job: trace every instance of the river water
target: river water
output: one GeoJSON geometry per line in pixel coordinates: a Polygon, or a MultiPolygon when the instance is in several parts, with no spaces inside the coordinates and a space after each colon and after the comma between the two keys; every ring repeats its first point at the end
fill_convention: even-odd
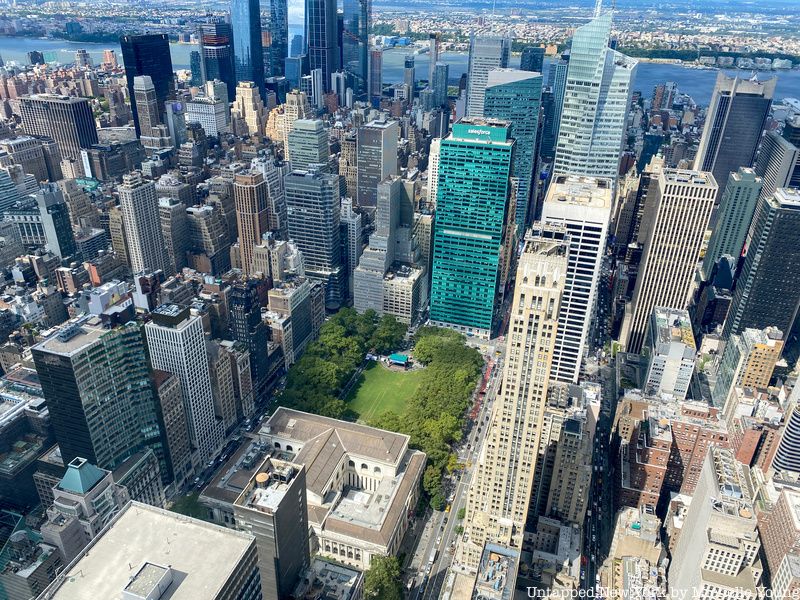
{"type": "MultiPolygon", "coordinates": [[[[696,69],[681,65],[643,62],[638,66],[633,88],[649,98],[655,84],[666,81],[675,81],[682,92],[691,95],[700,106],[709,103],[718,71],[711,69],[696,69]]],[[[0,36],[0,55],[4,60],[27,64],[27,52],[37,50],[45,53],[47,61],[56,61],[66,64],[74,62],[76,50],[85,48],[95,62],[101,62],[104,49],[114,48],[121,62],[121,53],[118,44],[102,44],[78,43],[56,40],[8,37],[0,36]]],[[[761,72],[758,76],[762,79],[778,76],[775,98],[779,100],[785,97],[800,98],[800,69],[789,71],[761,72]]],[[[383,60],[383,77],[385,84],[403,81],[404,59],[407,53],[403,48],[384,51],[383,60]]],[[[444,53],[440,59],[449,64],[451,83],[455,83],[467,69],[468,57],[463,53],[444,53]]],[[[189,53],[197,47],[189,44],[171,44],[170,51],[174,69],[189,69],[189,53]]],[[[418,54],[415,61],[419,78],[427,78],[428,54],[418,54]]],[[[512,57],[510,66],[518,66],[520,57],[512,57]]],[[[741,71],[730,71],[741,76],[749,76],[751,72],[741,71]]],[[[301,32],[295,27],[290,27],[290,35],[301,32]]],[[[545,62],[545,73],[549,67],[549,61],[545,62]]]]}

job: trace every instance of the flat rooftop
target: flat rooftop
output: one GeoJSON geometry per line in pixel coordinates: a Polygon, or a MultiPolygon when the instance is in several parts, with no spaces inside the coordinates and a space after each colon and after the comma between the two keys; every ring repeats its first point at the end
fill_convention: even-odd
{"type": "Polygon", "coordinates": [[[684,169],[665,169],[661,172],[661,176],[666,183],[694,185],[695,186],[703,186],[717,188],[717,183],[710,172],[699,171],[684,169]]]}
{"type": "Polygon", "coordinates": [[[545,203],[561,203],[598,208],[610,209],[613,201],[612,181],[610,179],[584,176],[556,174],[547,190],[545,203]]]}
{"type": "Polygon", "coordinates": [[[519,554],[516,550],[499,545],[490,543],[485,546],[478,569],[474,597],[480,600],[511,600],[514,596],[515,585],[519,558],[519,554]]]}
{"type": "Polygon", "coordinates": [[[315,558],[306,574],[307,586],[300,585],[303,589],[296,592],[294,596],[300,600],[353,600],[361,588],[361,582],[363,575],[359,570],[342,565],[320,558],[315,558]]]}
{"type": "Polygon", "coordinates": [[[127,505],[106,531],[99,536],[65,569],[64,574],[40,597],[55,600],[90,600],[120,598],[123,590],[141,574],[141,586],[160,574],[152,570],[140,571],[146,565],[168,565],[173,573],[173,580],[165,596],[172,600],[197,600],[214,599],[254,543],[253,536],[136,502],[127,505]]]}
{"type": "Polygon", "coordinates": [[[248,487],[241,497],[237,499],[236,504],[250,509],[269,514],[274,513],[279,507],[290,488],[295,477],[303,467],[288,462],[267,458],[262,462],[254,479],[254,485],[248,487]]]}
{"type": "Polygon", "coordinates": [[[789,208],[800,208],[800,189],[788,188],[778,188],[775,192],[775,197],[780,203],[780,205],[789,208]]]}
{"type": "Polygon", "coordinates": [[[85,348],[95,343],[104,335],[110,331],[102,327],[99,317],[93,316],[89,318],[82,318],[70,321],[55,330],[54,334],[44,341],[33,347],[41,351],[64,356],[72,356],[80,352],[85,348]]]}
{"type": "Polygon", "coordinates": [[[654,308],[654,316],[657,328],[658,342],[662,343],[679,342],[695,350],[696,346],[689,314],[686,310],[680,310],[671,308],[659,307],[654,308]]]}

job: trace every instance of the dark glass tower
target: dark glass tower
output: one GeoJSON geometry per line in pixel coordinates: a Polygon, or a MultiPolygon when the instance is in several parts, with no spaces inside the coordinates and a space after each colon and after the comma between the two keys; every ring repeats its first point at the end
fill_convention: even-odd
{"type": "Polygon", "coordinates": [[[271,77],[285,76],[284,67],[288,54],[288,13],[287,0],[268,0],[268,20],[265,26],[269,43],[264,48],[264,66],[266,76],[271,77]]]}
{"type": "Polygon", "coordinates": [[[542,47],[533,47],[524,47],[521,55],[520,70],[536,72],[542,73],[543,68],[543,62],[545,49],[542,47]]]}
{"type": "Polygon", "coordinates": [[[344,0],[343,6],[344,28],[342,38],[343,69],[353,77],[353,90],[355,98],[362,98],[366,96],[368,75],[368,58],[369,46],[368,33],[371,26],[371,0],[344,0]]]}
{"type": "MultiPolygon", "coordinates": [[[[729,175],[740,167],[752,167],[770,109],[777,79],[775,78],[762,82],[732,77],[719,73],[709,109],[706,118],[695,164],[695,170],[711,171],[718,183],[726,182],[729,175]]],[[[724,188],[721,184],[717,198],[719,199],[724,188]]]]}
{"type": "Polygon", "coordinates": [[[233,31],[233,37],[235,76],[236,82],[247,81],[252,81],[259,90],[261,97],[265,98],[264,71],[264,60],[260,21],[260,7],[259,0],[231,0],[231,23],[233,31]]]}
{"type": "Polygon", "coordinates": [[[113,329],[108,329],[87,319],[62,326],[57,332],[32,348],[32,354],[63,460],[67,463],[78,456],[106,469],[114,469],[133,454],[149,447],[162,459],[162,468],[166,469],[157,404],[150,382],[150,372],[139,326],[133,322],[113,329]]]}
{"type": "Polygon", "coordinates": [[[190,56],[190,60],[191,78],[190,82],[192,86],[197,87],[201,86],[203,82],[202,72],[201,57],[200,52],[196,51],[191,51],[190,56]]]}
{"type": "Polygon", "coordinates": [[[210,22],[202,24],[199,30],[201,45],[203,76],[204,81],[216,79],[225,82],[229,100],[233,99],[235,95],[236,81],[233,53],[233,34],[231,24],[224,22],[220,17],[212,17],[210,22]]]}
{"type": "Polygon", "coordinates": [[[729,339],[731,334],[739,334],[746,328],[763,329],[771,325],[785,332],[789,332],[795,319],[800,301],[800,191],[787,189],[778,189],[772,197],[764,197],[759,200],[748,236],[747,252],[741,274],[736,283],[732,303],[723,329],[723,339],[729,339]]]}
{"type": "Polygon", "coordinates": [[[141,133],[133,86],[135,77],[145,75],[150,76],[155,89],[160,120],[164,120],[165,101],[173,95],[174,89],[174,77],[167,34],[147,34],[143,35],[123,35],[120,40],[132,112],[137,136],[141,133]]]}
{"type": "Polygon", "coordinates": [[[256,280],[249,280],[236,284],[232,287],[229,300],[230,306],[230,327],[233,338],[247,347],[250,354],[250,362],[255,401],[263,401],[266,396],[269,370],[267,350],[268,340],[268,333],[267,326],[261,318],[261,308],[259,288],[262,284],[256,280]]]}
{"type": "Polygon", "coordinates": [[[337,5],[336,0],[305,0],[305,36],[307,43],[310,70],[321,69],[324,90],[330,89],[331,83],[331,73],[339,70],[339,55],[337,25],[337,5]]]}

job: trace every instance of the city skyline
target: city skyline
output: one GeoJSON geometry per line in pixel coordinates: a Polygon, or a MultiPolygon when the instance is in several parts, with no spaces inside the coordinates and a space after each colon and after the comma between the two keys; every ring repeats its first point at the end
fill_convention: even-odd
{"type": "Polygon", "coordinates": [[[509,600],[516,597],[622,597],[638,600],[750,600],[800,591],[800,262],[800,17],[778,3],[692,11],[673,0],[653,11],[628,2],[484,7],[477,0],[444,12],[440,3],[399,7],[363,0],[306,0],[300,27],[296,1],[229,0],[198,8],[191,2],[92,5],[19,1],[3,7],[0,23],[0,599],[75,600],[98,596],[183,600],[356,600],[509,600]]]}

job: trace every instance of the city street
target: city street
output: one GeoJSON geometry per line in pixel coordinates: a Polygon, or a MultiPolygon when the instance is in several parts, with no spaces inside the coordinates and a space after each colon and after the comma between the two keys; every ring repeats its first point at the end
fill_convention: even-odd
{"type": "Polygon", "coordinates": [[[454,472],[445,482],[450,511],[429,511],[424,525],[417,524],[415,547],[405,564],[405,583],[412,582],[408,597],[414,600],[433,600],[439,598],[446,585],[458,534],[457,529],[464,523],[457,518],[459,509],[465,507],[469,486],[486,433],[492,406],[501,381],[503,342],[495,340],[479,344],[490,364],[494,364],[492,373],[487,384],[481,408],[474,422],[468,424],[467,433],[460,446],[455,448],[464,470],[454,472]]]}
{"type": "Polygon", "coordinates": [[[617,401],[613,363],[599,368],[599,380],[602,390],[601,412],[595,434],[593,456],[592,504],[589,506],[584,524],[584,548],[581,573],[583,589],[594,588],[597,583],[597,572],[609,549],[614,526],[613,511],[613,466],[609,453],[610,428],[613,424],[617,401]]]}

